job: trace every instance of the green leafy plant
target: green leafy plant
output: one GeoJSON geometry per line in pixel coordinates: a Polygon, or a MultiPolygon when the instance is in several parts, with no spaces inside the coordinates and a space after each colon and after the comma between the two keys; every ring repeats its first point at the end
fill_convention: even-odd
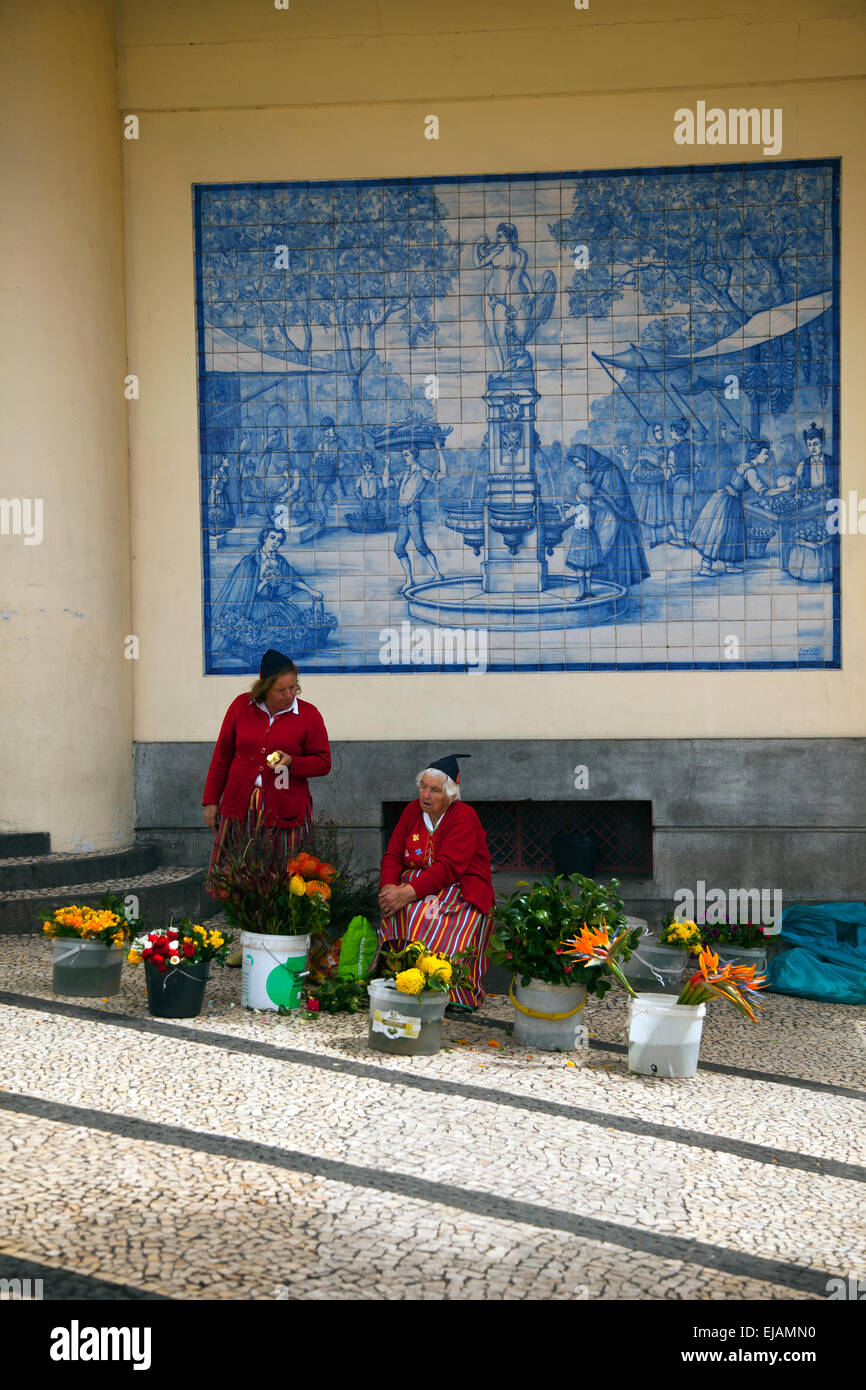
{"type": "Polygon", "coordinates": [[[312,1013],[325,1013],[334,1014],[342,1012],[356,1013],[366,1008],[369,1001],[366,980],[344,978],[326,979],[307,985],[303,991],[306,1001],[307,1010],[312,1013]]]}
{"type": "Polygon", "coordinates": [[[533,882],[520,882],[513,893],[494,909],[495,933],[491,946],[491,963],[512,968],[525,987],[533,979],[559,986],[584,985],[588,993],[602,997],[612,985],[611,974],[607,966],[575,964],[574,957],[564,954],[566,944],[577,936],[583,927],[598,928],[607,927],[611,939],[627,933],[617,949],[619,960],[628,960],[640,940],[641,928],[628,931],[624,904],[618,894],[619,881],[613,878],[606,887],[583,875],[555,876],[548,874],[533,882]]]}
{"type": "Polygon", "coordinates": [[[766,930],[762,925],[749,923],[743,924],[721,923],[715,926],[705,925],[700,928],[702,943],[714,950],[721,946],[731,945],[746,949],[755,949],[766,945],[766,930]]]}

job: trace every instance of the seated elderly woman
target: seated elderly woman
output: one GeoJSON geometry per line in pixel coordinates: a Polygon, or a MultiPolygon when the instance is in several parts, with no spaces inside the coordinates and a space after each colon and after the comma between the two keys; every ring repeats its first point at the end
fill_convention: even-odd
{"type": "Polygon", "coordinates": [[[404,809],[382,859],[379,900],[382,918],[379,934],[380,944],[392,943],[403,947],[411,941],[420,941],[432,952],[452,956],[464,951],[470,977],[470,985],[452,990],[451,1002],[465,1008],[477,1008],[485,999],[482,984],[487,964],[486,955],[493,924],[490,914],[494,904],[490,859],[485,835],[476,812],[460,800],[458,758],[468,754],[447,755],[422,771],[415,780],[420,795],[404,809]]]}

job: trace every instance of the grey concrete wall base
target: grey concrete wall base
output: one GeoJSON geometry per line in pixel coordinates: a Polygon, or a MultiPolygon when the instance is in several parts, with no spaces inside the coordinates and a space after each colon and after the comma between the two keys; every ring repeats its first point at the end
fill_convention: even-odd
{"type": "MultiPolygon", "coordinates": [[[[522,800],[641,800],[653,803],[653,868],[652,888],[636,893],[634,903],[663,905],[665,911],[677,889],[695,889],[699,879],[709,888],[755,888],[781,891],[785,901],[865,900],[866,896],[866,739],[543,740],[467,740],[458,735],[433,745],[425,741],[334,742],[332,774],[312,783],[316,819],[331,819],[356,841],[358,862],[374,867],[381,852],[382,802],[412,799],[416,773],[452,746],[473,755],[464,768],[462,788],[467,801],[522,800]],[[577,766],[587,769],[587,787],[578,791],[574,785],[577,766]]],[[[201,826],[201,794],[214,744],[206,743],[138,743],[135,750],[137,837],[158,842],[169,863],[206,864],[211,840],[201,826]]]]}

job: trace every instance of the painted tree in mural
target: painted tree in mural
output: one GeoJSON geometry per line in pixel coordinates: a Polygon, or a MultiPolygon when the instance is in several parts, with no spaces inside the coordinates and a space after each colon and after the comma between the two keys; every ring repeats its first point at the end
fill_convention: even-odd
{"type": "Polygon", "coordinates": [[[234,193],[237,213],[211,205],[209,217],[225,215],[229,226],[203,229],[203,283],[208,321],[253,347],[301,366],[309,366],[316,344],[331,328],[333,347],[316,354],[347,378],[359,421],[363,376],[376,358],[386,323],[399,323],[410,347],[435,337],[434,301],[454,288],[459,262],[459,244],[452,240],[445,223],[446,210],[429,187],[349,184],[284,194],[282,190],[234,193]],[[211,230],[228,236],[207,236],[211,230]]]}
{"type": "MultiPolygon", "coordinates": [[[[566,297],[572,317],[608,320],[614,305],[630,298],[651,321],[641,329],[640,346],[679,355],[713,343],[733,332],[759,311],[814,295],[830,287],[831,277],[825,209],[830,197],[823,171],[776,169],[771,185],[762,169],[760,178],[736,168],[605,177],[585,176],[578,180],[572,213],[549,227],[551,235],[565,248],[587,246],[588,266],[576,269],[566,297]]],[[[741,385],[757,405],[767,404],[774,415],[783,414],[792,404],[798,373],[821,386],[827,327],[819,319],[798,333],[776,339],[747,354],[741,385]]]]}

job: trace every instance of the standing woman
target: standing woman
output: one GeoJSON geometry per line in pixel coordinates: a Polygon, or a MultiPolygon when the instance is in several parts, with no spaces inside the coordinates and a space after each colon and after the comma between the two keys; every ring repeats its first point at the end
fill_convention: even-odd
{"type": "Polygon", "coordinates": [[[307,779],[328,774],[332,765],[327,731],[319,711],[310,703],[299,700],[298,669],[289,657],[270,649],[263,656],[259,676],[248,694],[240,694],[228,707],[212,757],[203,797],[205,825],[215,831],[209,872],[218,868],[224,849],[241,850],[252,835],[263,828],[270,834],[274,864],[284,867],[309,834],[312,821],[312,800],[307,779]]]}
{"type": "Polygon", "coordinates": [[[790,477],[777,487],[768,487],[756,470],[770,461],[770,442],[759,438],[749,442],[745,449],[743,462],[731,472],[724,486],[709,497],[693,526],[690,544],[699,552],[702,558],[698,576],[741,571],[746,564],[746,519],[744,503],[748,489],[757,494],[771,496],[787,490],[793,481],[790,477]]]}

